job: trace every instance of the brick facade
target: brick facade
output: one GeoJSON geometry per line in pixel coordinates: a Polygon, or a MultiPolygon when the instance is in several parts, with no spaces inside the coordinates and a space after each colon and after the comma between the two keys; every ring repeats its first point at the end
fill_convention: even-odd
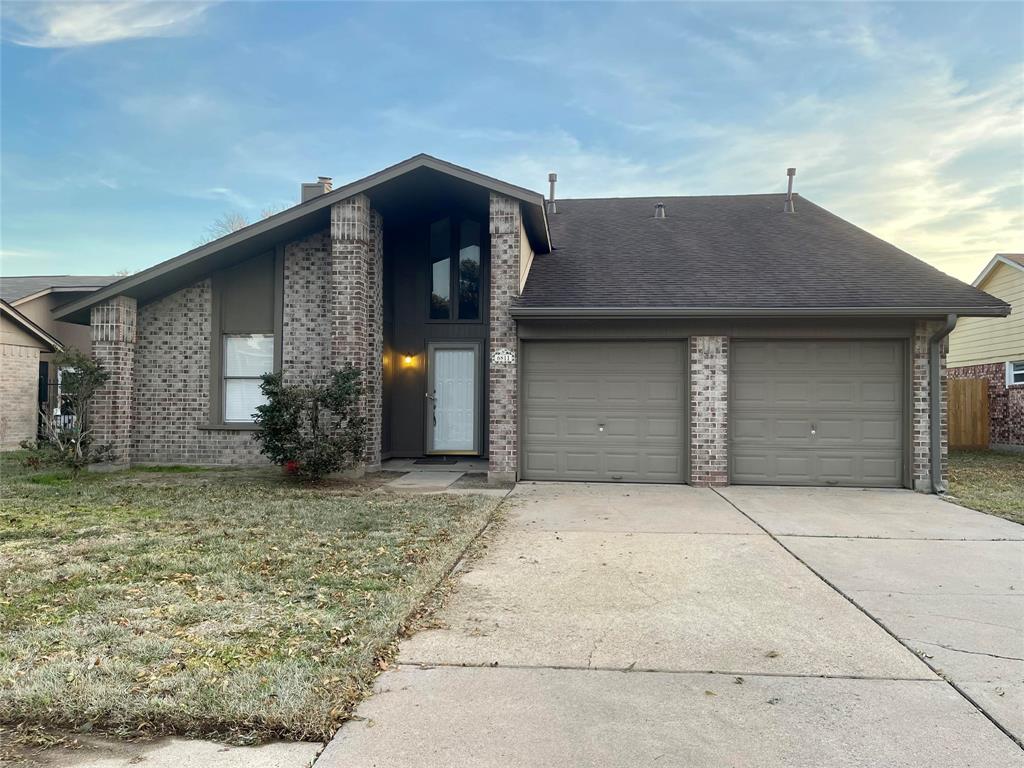
{"type": "Polygon", "coordinates": [[[230,428],[216,429],[210,427],[210,404],[212,291],[210,280],[205,280],[144,306],[138,310],[138,337],[134,355],[134,408],[131,435],[131,459],[132,463],[235,465],[261,464],[267,461],[260,453],[251,431],[230,428]]]}
{"type": "Polygon", "coordinates": [[[284,257],[284,275],[282,365],[286,383],[293,384],[323,380],[330,366],[330,334],[326,324],[329,298],[331,241],[329,229],[286,245],[284,257]]]}
{"type": "Polygon", "coordinates": [[[1024,449],[1024,384],[1013,385],[1008,387],[1006,383],[1006,363],[999,362],[950,368],[948,372],[949,378],[964,379],[984,379],[988,381],[989,407],[990,446],[996,448],[1024,449]]]}
{"type": "Polygon", "coordinates": [[[493,482],[516,480],[518,466],[518,341],[515,322],[508,312],[519,296],[521,244],[521,210],[519,201],[491,192],[490,197],[490,303],[488,373],[489,424],[488,435],[489,456],[488,477],[493,482]],[[502,361],[494,361],[494,353],[498,350],[512,352],[512,357],[502,361]]]}
{"type": "Polygon", "coordinates": [[[690,338],[690,475],[692,484],[698,486],[723,486],[728,484],[729,475],[728,456],[728,380],[729,338],[724,336],[695,336],[690,338]]]}
{"type": "Polygon", "coordinates": [[[367,421],[366,467],[372,470],[381,467],[381,451],[383,318],[382,304],[383,227],[380,215],[371,209],[369,199],[364,195],[356,195],[333,205],[331,209],[331,245],[328,298],[328,315],[330,335],[329,359],[334,369],[350,363],[362,370],[365,394],[360,403],[360,411],[367,421]]]}
{"type": "Polygon", "coordinates": [[[118,296],[91,308],[91,340],[93,357],[111,374],[109,380],[95,395],[90,408],[90,422],[93,444],[110,449],[110,463],[116,466],[129,465],[131,458],[131,434],[133,414],[133,391],[137,321],[137,304],[133,297],[118,296]]]}
{"type": "MultiPolygon", "coordinates": [[[[912,442],[911,457],[911,487],[922,492],[932,491],[930,409],[929,338],[943,327],[943,323],[939,321],[918,321],[915,325],[911,346],[911,438],[912,442]]],[[[947,344],[945,340],[941,346],[941,393],[941,411],[942,481],[948,476],[948,437],[945,360],[947,344]]]]}
{"type": "Polygon", "coordinates": [[[22,441],[34,440],[37,432],[38,416],[37,394],[38,390],[40,350],[36,347],[4,343],[0,347],[0,416],[0,450],[17,449],[22,441]]]}

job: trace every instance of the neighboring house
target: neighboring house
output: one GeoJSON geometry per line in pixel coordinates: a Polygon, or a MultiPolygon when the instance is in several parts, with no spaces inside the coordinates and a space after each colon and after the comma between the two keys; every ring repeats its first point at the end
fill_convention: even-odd
{"type": "Polygon", "coordinates": [[[1004,316],[1008,304],[963,284],[802,198],[773,195],[555,200],[424,154],[334,190],[328,178],[303,187],[301,204],[92,293],[56,311],[58,319],[92,325],[93,352],[114,374],[93,412],[94,427],[119,462],[243,464],[262,460],[251,434],[262,372],[279,369],[290,383],[322,380],[329,369],[351,362],[365,372],[366,465],[377,468],[384,458],[435,454],[486,456],[492,480],[513,479],[882,486],[941,489],[944,457],[943,340],[957,316],[1004,316]]]}
{"type": "Polygon", "coordinates": [[[947,364],[950,377],[964,379],[988,379],[989,399],[990,447],[1000,449],[1024,450],[1024,254],[996,254],[974,282],[974,286],[1010,304],[1014,311],[1007,317],[987,318],[975,317],[962,319],[950,337],[947,364]]]}
{"type": "MultiPolygon", "coordinates": [[[[45,276],[0,276],[0,299],[7,302],[39,327],[58,340],[65,349],[75,348],[86,353],[91,353],[90,329],[81,325],[54,319],[53,310],[63,304],[80,299],[90,293],[119,279],[115,276],[94,276],[49,275],[45,276]]],[[[61,408],[59,390],[60,373],[54,362],[55,353],[43,352],[39,357],[36,386],[31,392],[36,393],[34,411],[42,410],[52,415],[59,415],[61,408]]]]}
{"type": "Polygon", "coordinates": [[[41,353],[51,353],[61,350],[60,342],[8,303],[0,299],[0,450],[17,449],[22,442],[36,438],[38,423],[38,413],[36,397],[40,357],[41,353]]]}

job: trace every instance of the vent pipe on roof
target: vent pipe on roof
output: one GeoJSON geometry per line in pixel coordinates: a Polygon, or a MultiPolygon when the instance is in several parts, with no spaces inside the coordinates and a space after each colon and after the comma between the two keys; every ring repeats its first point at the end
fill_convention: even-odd
{"type": "Polygon", "coordinates": [[[552,172],[548,174],[548,179],[550,187],[550,194],[547,206],[547,211],[549,214],[553,214],[557,213],[555,198],[555,190],[557,179],[557,173],[552,172]]]}
{"type": "Polygon", "coordinates": [[[793,182],[797,168],[787,168],[788,184],[788,189],[784,207],[784,212],[791,213],[795,212],[793,197],[793,182]]]}
{"type": "Polygon", "coordinates": [[[662,219],[666,218],[665,206],[663,202],[659,202],[655,204],[654,219],[662,219]]]}
{"type": "Polygon", "coordinates": [[[332,178],[319,176],[317,182],[311,183],[303,183],[301,186],[301,202],[305,202],[309,200],[331,191],[333,187],[332,178]]]}

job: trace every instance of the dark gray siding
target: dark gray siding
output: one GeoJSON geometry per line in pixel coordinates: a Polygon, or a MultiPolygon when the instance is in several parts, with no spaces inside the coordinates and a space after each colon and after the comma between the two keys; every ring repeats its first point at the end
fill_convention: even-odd
{"type": "MultiPolygon", "coordinates": [[[[385,224],[385,332],[385,453],[397,457],[424,455],[426,439],[427,348],[429,343],[450,340],[488,340],[489,253],[487,233],[487,209],[468,208],[433,212],[405,221],[399,226],[385,224]],[[484,236],[482,240],[481,317],[479,321],[429,321],[429,223],[438,215],[461,215],[464,211],[482,224],[484,236]],[[414,365],[404,365],[404,355],[414,356],[414,365]]],[[[487,398],[481,396],[480,433],[478,441],[486,453],[487,398]]],[[[480,355],[479,386],[486,380],[486,353],[480,355]]]]}

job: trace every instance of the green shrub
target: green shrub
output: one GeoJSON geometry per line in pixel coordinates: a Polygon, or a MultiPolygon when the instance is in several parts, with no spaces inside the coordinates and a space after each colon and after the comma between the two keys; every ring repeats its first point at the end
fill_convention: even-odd
{"type": "Polygon", "coordinates": [[[268,374],[263,377],[261,388],[268,402],[257,407],[256,422],[260,429],[254,434],[262,453],[292,474],[304,479],[317,480],[330,473],[348,469],[363,461],[366,430],[365,419],[358,415],[358,402],[363,393],[360,370],[348,364],[343,370],[331,372],[327,384],[285,385],[281,373],[268,374]]]}

